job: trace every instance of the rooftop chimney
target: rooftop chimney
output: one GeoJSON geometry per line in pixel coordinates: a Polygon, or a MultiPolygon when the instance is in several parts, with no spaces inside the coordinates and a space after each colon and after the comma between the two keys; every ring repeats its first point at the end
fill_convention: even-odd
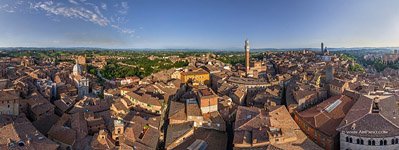
{"type": "Polygon", "coordinates": [[[372,108],[372,113],[379,113],[380,110],[379,107],[378,103],[379,101],[377,96],[375,99],[374,97],[372,108]]]}
{"type": "Polygon", "coordinates": [[[355,130],[356,128],[356,124],[354,122],[351,127],[352,130],[355,130]]]}

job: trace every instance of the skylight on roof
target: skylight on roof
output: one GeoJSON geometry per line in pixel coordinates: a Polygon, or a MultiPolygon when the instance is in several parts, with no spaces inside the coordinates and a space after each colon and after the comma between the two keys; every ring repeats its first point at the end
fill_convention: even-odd
{"type": "Polygon", "coordinates": [[[332,111],[340,104],[343,102],[339,99],[337,100],[328,106],[325,110],[330,113],[332,111]]]}

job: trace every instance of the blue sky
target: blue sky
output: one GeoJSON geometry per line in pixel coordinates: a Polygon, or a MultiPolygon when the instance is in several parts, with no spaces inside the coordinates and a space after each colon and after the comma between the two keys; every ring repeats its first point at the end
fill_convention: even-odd
{"type": "Polygon", "coordinates": [[[323,41],[327,47],[372,47],[399,46],[399,1],[395,0],[259,0],[108,0],[104,1],[92,0],[0,0],[0,47],[19,46],[50,47],[75,47],[79,46],[90,47],[117,48],[202,48],[217,49],[242,48],[244,40],[248,38],[253,48],[317,48],[323,41]]]}

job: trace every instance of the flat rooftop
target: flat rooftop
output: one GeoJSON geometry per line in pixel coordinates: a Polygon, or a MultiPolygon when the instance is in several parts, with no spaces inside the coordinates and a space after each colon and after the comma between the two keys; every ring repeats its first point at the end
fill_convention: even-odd
{"type": "Polygon", "coordinates": [[[205,89],[200,89],[199,91],[202,97],[203,96],[210,96],[215,94],[208,88],[205,89]]]}

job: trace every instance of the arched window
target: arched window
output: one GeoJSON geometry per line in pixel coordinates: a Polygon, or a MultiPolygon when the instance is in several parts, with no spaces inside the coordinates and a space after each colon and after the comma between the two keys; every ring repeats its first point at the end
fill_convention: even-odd
{"type": "Polygon", "coordinates": [[[387,145],[387,140],[384,139],[384,145],[387,145]]]}
{"type": "Polygon", "coordinates": [[[397,137],[395,140],[396,145],[397,144],[399,143],[399,139],[397,137]]]}
{"type": "Polygon", "coordinates": [[[346,142],[349,142],[349,137],[346,137],[346,142]]]}
{"type": "Polygon", "coordinates": [[[356,142],[358,144],[360,144],[360,139],[357,139],[356,142]]]}
{"type": "Polygon", "coordinates": [[[391,142],[392,145],[395,144],[395,139],[392,139],[391,142]]]}
{"type": "Polygon", "coordinates": [[[368,140],[368,145],[371,145],[371,140],[368,140]]]}
{"type": "Polygon", "coordinates": [[[364,140],[362,138],[360,142],[361,142],[361,146],[362,145],[364,144],[364,140]]]}
{"type": "Polygon", "coordinates": [[[349,137],[349,142],[352,143],[353,142],[351,137],[350,139],[349,137]]]}
{"type": "Polygon", "coordinates": [[[375,145],[375,140],[372,140],[372,145],[375,145]]]}
{"type": "Polygon", "coordinates": [[[383,140],[380,140],[380,145],[383,145],[383,140]]]}

